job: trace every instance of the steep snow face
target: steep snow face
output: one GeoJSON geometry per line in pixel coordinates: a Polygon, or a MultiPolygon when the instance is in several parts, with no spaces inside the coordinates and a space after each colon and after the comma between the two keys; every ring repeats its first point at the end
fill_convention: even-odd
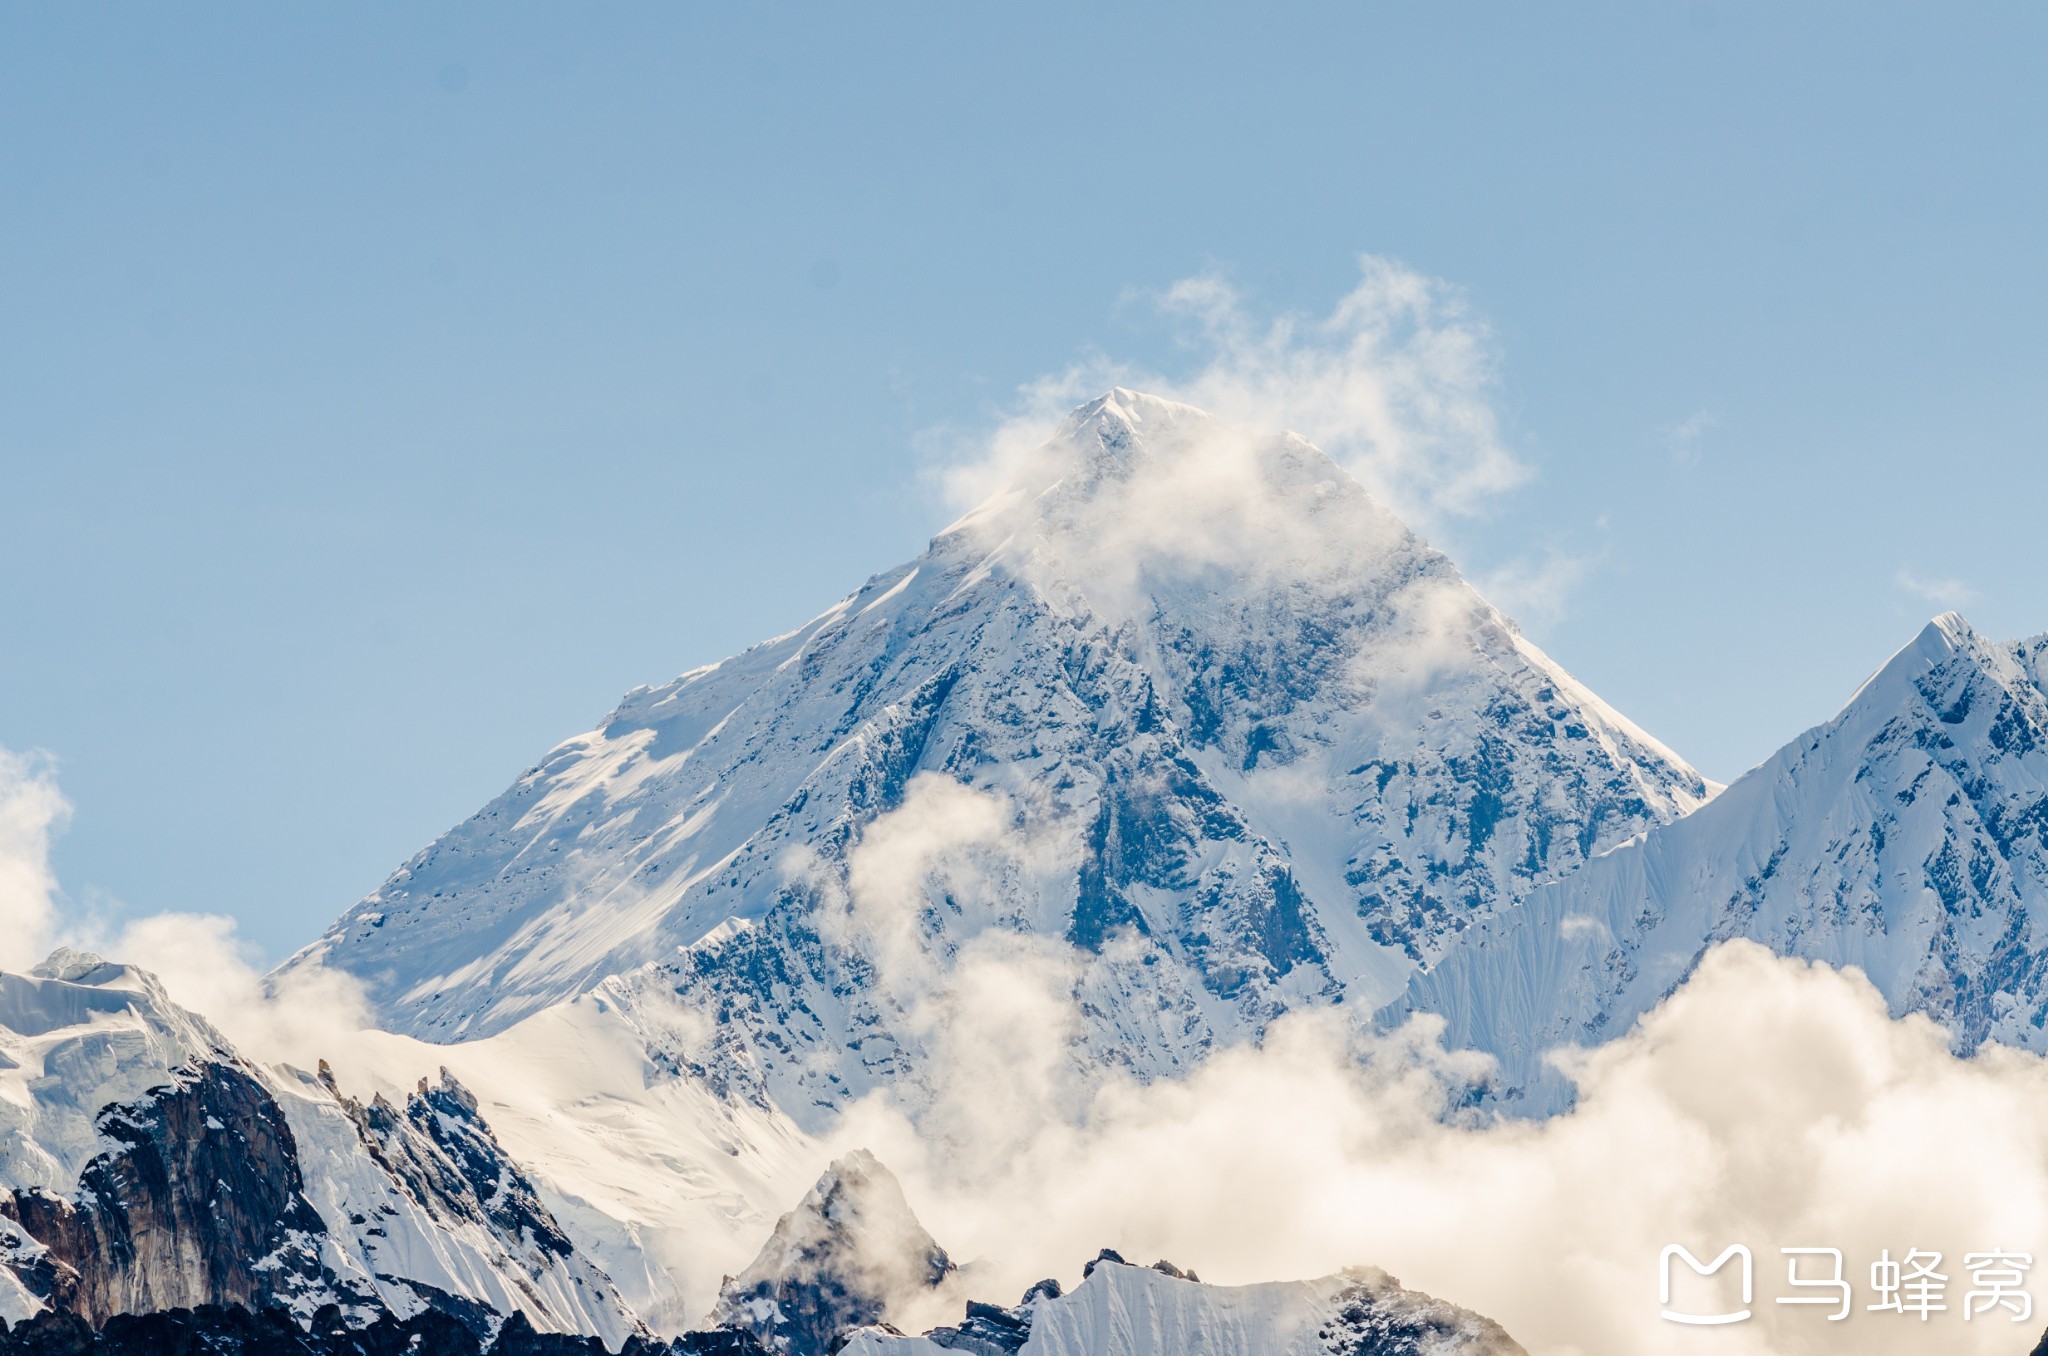
{"type": "MultiPolygon", "coordinates": [[[[1405,1290],[1383,1272],[1364,1267],[1317,1280],[1230,1287],[1206,1284],[1161,1270],[1111,1263],[1097,1263],[1081,1286],[1064,1296],[1032,1298],[1026,1305],[1030,1335],[1018,1350],[1021,1356],[1180,1356],[1193,1352],[1256,1352],[1263,1356],[1525,1356],[1524,1349],[1493,1321],[1425,1295],[1405,1290]]],[[[936,1356],[964,1349],[952,1333],[907,1338],[871,1330],[855,1333],[844,1350],[848,1356],[936,1356]]]]}
{"type": "Polygon", "coordinates": [[[86,1164],[108,1146],[96,1123],[105,1107],[133,1102],[167,1081],[171,1072],[229,1058],[227,1041],[207,1023],[173,1004],[153,977],[142,971],[69,949],[60,950],[26,975],[0,973],[0,1188],[39,1188],[62,1194],[74,1189],[86,1164]]]}
{"type": "Polygon", "coordinates": [[[1417,1010],[1445,1015],[1449,1041],[1499,1055],[1511,1103],[1546,1112],[1568,1102],[1568,1086],[1540,1057],[1561,1044],[1597,1044],[1620,1034],[1689,975],[1707,948],[1727,938],[1749,937],[1785,954],[1865,969],[1897,1013],[1924,1012],[1947,1024],[1966,1052],[1987,1039],[2048,1050],[2048,842],[2048,637],[2008,645],[1989,643],[1954,613],[1939,617],[1863,686],[1837,718],[1803,735],[1693,815],[1610,853],[1475,931],[1432,972],[1418,976],[1386,1017],[1417,1010]]]}
{"type": "Polygon", "coordinates": [[[538,1330],[598,1335],[615,1346],[640,1328],[635,1316],[596,1261],[578,1251],[517,1164],[504,1152],[466,1089],[444,1070],[435,1085],[423,1081],[399,1104],[377,1095],[366,1105],[340,1093],[325,1066],[316,1077],[281,1070],[273,1084],[297,1135],[306,1197],[327,1223],[326,1258],[334,1275],[357,1279],[354,1288],[403,1319],[428,1307],[446,1307],[474,1323],[519,1312],[538,1330]]]}
{"type": "MultiPolygon", "coordinates": [[[[542,1012],[489,1039],[442,1046],[388,1033],[365,1033],[335,1054],[335,1077],[341,1087],[359,1097],[406,1104],[422,1072],[443,1066],[474,1096],[481,1117],[511,1160],[518,1164],[578,1254],[600,1265],[634,1313],[654,1332],[675,1333],[703,1322],[723,1279],[743,1269],[782,1213],[814,1182],[829,1153],[774,1110],[719,1097],[696,1078],[681,1078],[651,1058],[645,1029],[602,989],[542,1012]]],[[[309,1078],[305,1084],[316,1105],[330,1109],[334,1099],[309,1078]]]]}
{"type": "Polygon", "coordinates": [[[1611,845],[1693,808],[1710,790],[1694,772],[1575,684],[1339,468],[1297,437],[1252,437],[1174,404],[1120,390],[1076,411],[1013,485],[940,535],[920,559],[880,576],[799,631],[625,700],[600,729],[561,745],[490,806],[421,853],[298,958],[359,975],[387,1026],[435,1041],[477,1038],[608,980],[614,1002],[644,1014],[657,1055],[719,1087],[809,1114],[916,1069],[920,1039],[906,1018],[920,976],[988,930],[1030,934],[1066,946],[1080,965],[1081,1057],[1148,1077],[1173,1072],[1302,1003],[1382,1003],[1463,928],[1611,845]],[[895,847],[924,843],[920,862],[856,861],[893,814],[895,847]],[[934,777],[974,795],[981,809],[917,789],[934,777]],[[973,861],[949,873],[934,866],[965,834],[973,861]]]}
{"type": "Polygon", "coordinates": [[[283,1306],[306,1321],[324,1303],[365,1319],[381,1309],[406,1317],[432,1305],[486,1330],[503,1316],[521,1312],[538,1330],[592,1333],[616,1344],[639,1327],[602,1270],[577,1253],[457,1082],[420,1086],[401,1108],[381,1099],[366,1107],[344,1099],[322,1078],[249,1064],[212,1028],[174,1003],[148,973],[61,951],[29,975],[0,974],[0,1114],[0,1260],[11,1276],[0,1288],[0,1315],[15,1319],[51,1303],[92,1316],[214,1302],[283,1306]]]}

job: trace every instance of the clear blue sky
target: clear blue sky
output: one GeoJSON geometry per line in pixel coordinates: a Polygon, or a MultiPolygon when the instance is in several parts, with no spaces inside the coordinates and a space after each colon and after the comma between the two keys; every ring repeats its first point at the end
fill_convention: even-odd
{"type": "Polygon", "coordinates": [[[946,515],[920,481],[927,430],[985,423],[1018,385],[1091,349],[1170,371],[1175,337],[1127,295],[1216,267],[1267,310],[1327,310],[1369,250],[1457,284],[1494,330],[1505,438],[1539,478],[1446,543],[1474,571],[1551,549],[1593,562],[1562,615],[1528,627],[1564,664],[1715,777],[1730,778],[1833,709],[1953,591],[1899,582],[1960,580],[1972,619],[2001,636],[2047,631],[2048,8],[2037,5],[664,5],[14,5],[0,12],[0,746],[50,750],[77,811],[57,864],[75,902],[231,912],[273,957],[289,950],[622,693],[785,629],[920,545],[946,515]]]}

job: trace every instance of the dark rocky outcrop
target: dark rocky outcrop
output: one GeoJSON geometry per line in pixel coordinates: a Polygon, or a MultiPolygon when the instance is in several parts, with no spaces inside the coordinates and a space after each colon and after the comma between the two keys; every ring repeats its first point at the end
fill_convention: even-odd
{"type": "Polygon", "coordinates": [[[98,1326],[114,1315],[218,1303],[260,1308],[289,1302],[322,1282],[318,1243],[326,1226],[306,1199],[292,1132],[277,1102],[247,1072],[231,1063],[209,1063],[136,1101],[107,1107],[95,1124],[108,1147],[88,1163],[71,1198],[33,1189],[0,1195],[0,1213],[9,1222],[8,1263],[31,1293],[98,1326]]]}
{"type": "Polygon", "coordinates": [[[980,1356],[1014,1356],[1030,1337],[1030,1320],[1028,1311],[1004,1309],[999,1306],[970,1301],[967,1306],[965,1319],[959,1326],[932,1329],[924,1335],[935,1345],[980,1356]]]}
{"type": "Polygon", "coordinates": [[[1349,1286],[1337,1297],[1338,1315],[1319,1332],[1329,1356],[1412,1356],[1451,1351],[1470,1352],[1477,1356],[1527,1356],[1526,1351],[1492,1320],[1424,1293],[1403,1289],[1398,1280],[1375,1268],[1357,1268],[1344,1273],[1349,1286]]]}
{"type": "Polygon", "coordinates": [[[541,1252],[557,1257],[570,1257],[574,1245],[481,1116],[475,1097],[443,1067],[438,1084],[422,1078],[400,1108],[378,1094],[367,1104],[343,1095],[324,1061],[319,1065],[319,1078],[352,1121],[367,1152],[399,1188],[440,1220],[482,1224],[502,1238],[528,1240],[541,1252]]]}
{"type": "Polygon", "coordinates": [[[891,1303],[940,1286],[956,1273],[951,1259],[915,1219],[894,1176],[867,1151],[856,1151],[833,1163],[801,1204],[781,1219],[757,1257],[740,1276],[726,1280],[711,1319],[716,1326],[749,1333],[788,1356],[829,1356],[846,1333],[863,1327],[880,1327],[891,1303]]]}
{"type": "MultiPolygon", "coordinates": [[[[1057,1280],[1048,1278],[1033,1285],[1013,1309],[974,1301],[968,1302],[964,1321],[956,1326],[932,1329],[923,1335],[937,1346],[970,1353],[974,1356],[1014,1356],[1029,1339],[1032,1323],[1032,1308],[1040,1301],[1060,1298],[1063,1289],[1057,1280]]],[[[1106,1248],[1104,1254],[1114,1257],[1106,1248]]]]}
{"type": "MultiPolygon", "coordinates": [[[[429,1308],[403,1321],[387,1313],[366,1326],[349,1326],[335,1307],[323,1308],[305,1328],[282,1310],[207,1305],[110,1318],[98,1332],[78,1314],[49,1310],[10,1328],[0,1321],[0,1356],[614,1356],[598,1339],[537,1333],[522,1315],[508,1320],[488,1344],[452,1316],[429,1308]]],[[[733,1332],[692,1333],[667,1343],[634,1336],[616,1356],[775,1356],[750,1335],[733,1332]]]]}

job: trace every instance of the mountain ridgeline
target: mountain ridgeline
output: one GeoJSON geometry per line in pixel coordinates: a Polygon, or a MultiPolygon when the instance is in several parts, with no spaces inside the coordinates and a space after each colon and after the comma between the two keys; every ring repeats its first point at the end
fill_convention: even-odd
{"type": "Polygon", "coordinates": [[[1023,1073],[987,1051],[947,1052],[984,992],[958,978],[993,958],[1047,980],[1054,1014],[996,1012],[997,1025],[1045,1028],[1070,1087],[1175,1079],[1299,1009],[1338,1009],[1357,1025],[1439,1016],[1448,1043],[1495,1057],[1484,1107],[1541,1116],[1569,1108],[1574,1089],[1544,1053],[1619,1037],[1730,938],[1866,971],[1893,1008],[1944,1022],[1962,1052],[1989,1042],[2048,1049],[2048,639],[1996,644],[1953,615],[1938,618],[1825,722],[1724,791],[1574,681],[1340,467],[1299,437],[1249,434],[1176,403],[1120,389],[1080,408],[986,500],[896,567],[789,634],[625,698],[597,729],[561,743],[493,802],[428,846],[281,970],[352,976],[382,1028],[345,1069],[257,1064],[141,971],[70,951],[0,983],[0,1322],[0,1351],[328,1353],[871,1356],[1132,1356],[1210,1349],[1334,1356],[1512,1356],[1522,1350],[1496,1324],[1362,1267],[1318,1280],[1226,1288],[1103,1253],[1070,1291],[1051,1279],[1002,1304],[922,1227],[888,1169],[840,1141],[864,1097],[942,1146],[941,1093],[961,1068],[1022,1085],[1023,1073]]]}
{"type": "Polygon", "coordinates": [[[1254,438],[1180,405],[1120,390],[1079,409],[1012,485],[936,537],[928,550],[785,637],[628,698],[598,730],[564,743],[491,805],[422,852],[297,959],[359,976],[390,1027],[437,1041],[479,1037],[602,983],[656,1028],[675,1004],[718,1021],[675,1020],[655,1043],[668,1063],[816,1121],[863,1090],[913,1077],[922,1055],[901,1000],[904,972],[938,966],[992,928],[1062,941],[1082,960],[1080,1061],[1150,1077],[1172,1074],[1301,1004],[1382,1004],[1469,928],[1612,846],[1697,808],[1712,789],[1692,770],[1573,681],[1332,461],[1296,437],[1254,438]],[[936,777],[984,797],[999,831],[954,848],[974,856],[974,889],[949,888],[942,861],[887,888],[920,895],[912,945],[883,947],[860,935],[861,851],[889,820],[920,817],[919,780],[936,777]]]}
{"type": "Polygon", "coordinates": [[[1698,811],[1532,894],[1520,908],[1482,925],[1384,1014],[1391,1021],[1416,1011],[1444,1014],[1451,1043],[1486,1049],[1501,1060],[1500,1082],[1511,1103],[1546,1112],[1569,1103],[1570,1087],[1540,1056],[1560,1044],[1595,1045],[1620,1034],[1689,976],[1709,947],[1732,938],[1751,938],[1782,954],[1863,969],[1897,1014],[1924,1012],[1946,1024],[1959,1052],[1993,1041],[2048,1052],[2048,637],[2004,645],[1988,641],[1955,614],[1936,619],[1865,684],[1836,718],[1802,735],[1698,811]]]}

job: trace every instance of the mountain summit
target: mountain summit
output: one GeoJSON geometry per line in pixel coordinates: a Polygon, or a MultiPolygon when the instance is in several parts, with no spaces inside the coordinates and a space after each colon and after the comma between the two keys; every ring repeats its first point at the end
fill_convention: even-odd
{"type": "Polygon", "coordinates": [[[658,1061],[797,1110],[827,1106],[914,1072],[924,1056],[916,1003],[977,937],[1031,938],[1075,967],[1076,1056],[1150,1076],[1170,1071],[1302,1004],[1385,1001],[1462,931],[1602,851],[1699,806],[1711,790],[1699,775],[1572,680],[1341,468],[1300,437],[1247,433],[1178,403],[1119,389],[1077,409],[999,492],[936,537],[920,558],[875,577],[817,619],[731,659],[631,693],[597,730],[564,742],[493,802],[415,857],[290,964],[324,963],[361,977],[384,1024],[435,1041],[475,1038],[593,988],[643,1017],[658,1061]]]}
{"type": "Polygon", "coordinates": [[[1565,1104],[1569,1092],[1539,1057],[1556,1045],[1595,1045],[1620,1034],[1688,977],[1711,946],[1734,937],[1760,941],[1782,954],[1863,968],[1897,1013],[1924,1012],[1945,1023],[1963,1052],[1990,1040],[2048,1051],[2048,919],[2036,907],[2048,894],[2048,636],[2012,643],[1990,642],[1955,612],[1935,618],[1857,691],[1837,717],[1797,738],[1702,809],[1600,859],[1474,931],[1440,967],[1415,979],[1388,1019],[1419,1009],[1445,1015],[1448,1039],[1499,1055],[1505,1087],[1540,1112],[1565,1104]]]}

